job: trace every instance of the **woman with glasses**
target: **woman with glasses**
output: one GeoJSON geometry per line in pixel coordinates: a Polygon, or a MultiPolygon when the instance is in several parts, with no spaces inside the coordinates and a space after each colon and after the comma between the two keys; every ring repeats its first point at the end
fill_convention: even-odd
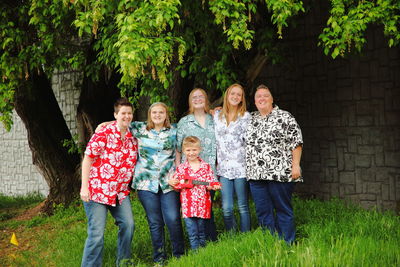
{"type": "MultiPolygon", "coordinates": [[[[188,115],[184,117],[178,122],[177,139],[177,146],[178,152],[176,158],[176,165],[178,165],[185,160],[183,155],[181,159],[182,143],[183,139],[188,136],[197,136],[201,141],[202,150],[199,156],[212,167],[215,176],[216,158],[216,142],[213,118],[209,113],[209,103],[207,95],[204,89],[198,88],[194,88],[189,95],[189,110],[188,115]]],[[[216,229],[213,214],[210,219],[206,221],[206,238],[214,242],[217,238],[216,229]]],[[[212,192],[212,198],[213,196],[213,190],[212,192]]]]}

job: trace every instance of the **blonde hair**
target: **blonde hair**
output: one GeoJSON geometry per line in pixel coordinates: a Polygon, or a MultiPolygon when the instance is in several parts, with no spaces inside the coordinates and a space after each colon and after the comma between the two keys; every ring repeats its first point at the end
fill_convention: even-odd
{"type": "Polygon", "coordinates": [[[183,151],[186,147],[197,146],[201,148],[201,142],[199,138],[195,136],[188,136],[186,137],[185,137],[182,143],[182,149],[183,151]]]}
{"type": "Polygon", "coordinates": [[[165,103],[161,102],[155,102],[149,107],[147,117],[147,124],[146,129],[149,130],[154,129],[155,127],[154,123],[151,118],[151,109],[157,106],[161,106],[165,109],[166,113],[166,118],[164,122],[163,127],[167,128],[171,128],[171,124],[170,122],[168,106],[165,103]]]}
{"type": "Polygon", "coordinates": [[[209,102],[207,94],[204,89],[200,88],[194,88],[190,93],[188,99],[189,109],[188,114],[193,114],[194,112],[194,110],[192,102],[194,92],[199,91],[202,93],[205,99],[204,111],[207,113],[208,113],[210,109],[209,106],[209,102]]]}
{"type": "Polygon", "coordinates": [[[239,115],[242,116],[244,115],[246,111],[246,107],[245,92],[243,86],[237,83],[235,83],[228,87],[225,93],[223,104],[222,112],[218,115],[221,120],[224,115],[228,126],[230,124],[229,113],[229,112],[232,108],[232,105],[229,103],[228,98],[231,91],[234,87],[237,87],[241,89],[242,93],[242,97],[237,109],[232,120],[232,121],[236,121],[239,115]]]}

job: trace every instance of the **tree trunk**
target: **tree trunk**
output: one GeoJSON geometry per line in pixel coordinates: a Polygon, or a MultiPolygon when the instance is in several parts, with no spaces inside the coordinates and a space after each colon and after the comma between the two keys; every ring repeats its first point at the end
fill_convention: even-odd
{"type": "MultiPolygon", "coordinates": [[[[115,119],[113,115],[114,111],[113,106],[117,98],[120,98],[120,91],[117,86],[120,80],[121,76],[114,71],[103,68],[99,75],[98,81],[94,81],[90,78],[84,76],[79,102],[77,109],[77,126],[79,138],[79,143],[84,146],[85,146],[93,134],[95,129],[99,123],[106,121],[114,120],[115,119]]],[[[94,58],[93,52],[89,52],[88,59],[89,60],[94,58]]]]}
{"type": "Polygon", "coordinates": [[[71,139],[71,135],[58,104],[51,87],[51,81],[43,74],[32,73],[24,85],[18,88],[15,93],[15,109],[25,126],[28,136],[28,141],[32,154],[33,163],[38,169],[46,181],[49,187],[49,193],[42,211],[50,215],[53,210],[53,204],[61,204],[68,205],[78,194],[80,183],[76,170],[79,165],[79,156],[76,154],[69,154],[66,148],[62,144],[64,139],[71,139]]]}

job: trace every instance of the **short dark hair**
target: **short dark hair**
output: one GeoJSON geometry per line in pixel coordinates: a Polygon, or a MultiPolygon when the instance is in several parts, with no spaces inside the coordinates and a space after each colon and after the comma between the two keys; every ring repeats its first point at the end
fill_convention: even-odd
{"type": "Polygon", "coordinates": [[[133,111],[133,107],[132,103],[129,102],[128,98],[124,97],[120,97],[122,98],[118,98],[114,104],[114,112],[117,113],[118,113],[121,106],[128,106],[132,108],[133,111]]]}
{"type": "Polygon", "coordinates": [[[256,91],[260,89],[266,89],[270,91],[271,91],[266,85],[262,84],[260,84],[256,89],[256,91]]]}

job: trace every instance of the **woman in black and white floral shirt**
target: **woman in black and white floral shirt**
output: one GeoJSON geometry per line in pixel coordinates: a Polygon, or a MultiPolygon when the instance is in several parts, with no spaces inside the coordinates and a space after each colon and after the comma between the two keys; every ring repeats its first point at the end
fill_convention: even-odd
{"type": "Polygon", "coordinates": [[[289,112],[279,109],[277,106],[273,107],[273,97],[268,87],[261,85],[257,89],[255,95],[255,104],[258,110],[252,113],[252,117],[248,125],[246,135],[246,174],[249,181],[252,196],[255,203],[258,220],[261,226],[267,228],[273,233],[277,232],[280,237],[284,239],[287,243],[292,243],[295,239],[295,229],[293,211],[291,203],[291,199],[294,188],[295,182],[302,181],[300,166],[300,162],[303,142],[300,128],[295,119],[289,112]]]}

